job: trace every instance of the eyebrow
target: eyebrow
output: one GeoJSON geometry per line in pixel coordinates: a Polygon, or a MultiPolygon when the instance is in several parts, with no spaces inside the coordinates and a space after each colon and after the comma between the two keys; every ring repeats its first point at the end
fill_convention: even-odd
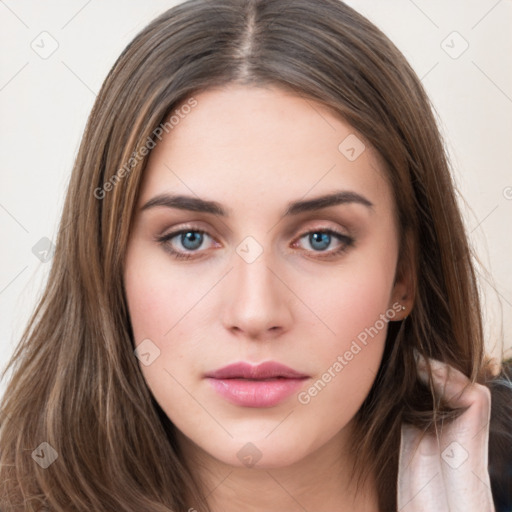
{"type": "MultiPolygon", "coordinates": [[[[306,200],[299,200],[288,203],[287,207],[284,213],[284,217],[311,211],[314,211],[341,204],[349,204],[353,203],[360,204],[373,211],[373,203],[363,196],[353,191],[336,191],[336,192],[320,196],[306,200]]],[[[182,195],[160,194],[147,201],[141,208],[142,211],[157,207],[165,207],[212,214],[218,216],[226,217],[229,215],[227,210],[219,203],[215,201],[205,200],[197,197],[182,195]]]]}

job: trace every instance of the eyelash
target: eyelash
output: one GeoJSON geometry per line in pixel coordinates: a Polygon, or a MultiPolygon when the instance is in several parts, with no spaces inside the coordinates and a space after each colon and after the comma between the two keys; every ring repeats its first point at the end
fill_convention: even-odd
{"type": "MultiPolygon", "coordinates": [[[[318,228],[306,232],[300,235],[296,240],[299,241],[306,236],[314,233],[318,234],[319,233],[333,235],[343,244],[338,248],[331,251],[312,251],[321,254],[326,254],[326,256],[322,256],[318,259],[330,259],[342,254],[350,247],[354,245],[354,239],[331,228],[318,228]]],[[[181,260],[187,260],[196,258],[194,252],[185,253],[177,251],[170,246],[169,242],[176,237],[182,234],[191,232],[206,235],[212,238],[206,231],[191,226],[164,235],[156,238],[156,241],[162,244],[167,252],[176,259],[181,260]]]]}

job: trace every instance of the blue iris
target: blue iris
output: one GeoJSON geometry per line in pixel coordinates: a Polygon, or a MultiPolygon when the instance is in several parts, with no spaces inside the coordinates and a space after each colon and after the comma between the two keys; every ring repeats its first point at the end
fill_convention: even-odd
{"type": "Polygon", "coordinates": [[[329,245],[331,240],[331,236],[329,233],[325,233],[317,232],[318,233],[313,233],[309,235],[309,240],[312,247],[317,249],[322,250],[326,249],[329,245]]]}
{"type": "Polygon", "coordinates": [[[203,234],[195,231],[189,231],[181,234],[181,242],[186,249],[191,250],[195,250],[199,248],[202,244],[203,240],[203,234]],[[190,242],[190,245],[187,244],[190,242]]]}

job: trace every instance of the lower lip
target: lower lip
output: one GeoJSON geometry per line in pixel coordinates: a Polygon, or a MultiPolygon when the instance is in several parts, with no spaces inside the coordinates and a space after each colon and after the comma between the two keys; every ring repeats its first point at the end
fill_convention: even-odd
{"type": "Polygon", "coordinates": [[[286,378],[267,380],[223,379],[208,378],[213,388],[222,396],[230,402],[236,405],[248,407],[261,408],[276,406],[277,405],[299,389],[302,385],[305,378],[296,379],[286,378]]]}

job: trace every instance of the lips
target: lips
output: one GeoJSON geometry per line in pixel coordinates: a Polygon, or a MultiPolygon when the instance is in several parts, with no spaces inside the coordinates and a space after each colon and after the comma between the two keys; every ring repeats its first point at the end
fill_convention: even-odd
{"type": "Polygon", "coordinates": [[[279,363],[270,361],[254,366],[248,363],[242,362],[232,364],[207,374],[206,377],[218,379],[246,379],[257,380],[283,378],[295,379],[306,378],[308,376],[279,363]]]}
{"type": "Polygon", "coordinates": [[[308,376],[282,364],[270,361],[255,366],[244,362],[235,363],[206,374],[205,378],[209,381],[215,391],[231,403],[239,406],[252,407],[271,407],[280,403],[301,387],[308,376]]]}

